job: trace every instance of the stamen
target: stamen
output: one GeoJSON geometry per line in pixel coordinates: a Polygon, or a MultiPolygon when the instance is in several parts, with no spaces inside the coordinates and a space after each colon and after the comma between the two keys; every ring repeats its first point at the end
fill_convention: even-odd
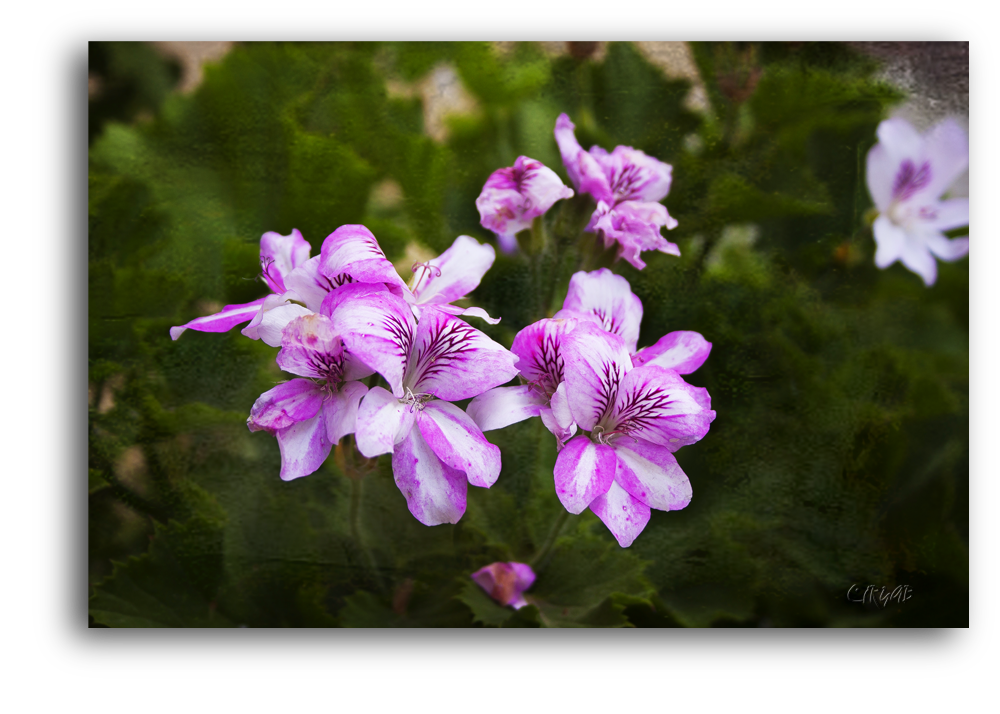
{"type": "Polygon", "coordinates": [[[413,410],[422,411],[426,403],[432,399],[434,395],[427,393],[414,393],[410,388],[406,388],[406,392],[404,396],[397,401],[402,404],[409,406],[409,410],[412,414],[413,410]]]}
{"type": "Polygon", "coordinates": [[[428,262],[421,262],[417,261],[411,266],[411,270],[414,274],[414,278],[411,279],[409,287],[412,291],[417,289],[428,275],[432,274],[436,277],[441,277],[442,273],[441,269],[437,266],[433,265],[428,262]]]}

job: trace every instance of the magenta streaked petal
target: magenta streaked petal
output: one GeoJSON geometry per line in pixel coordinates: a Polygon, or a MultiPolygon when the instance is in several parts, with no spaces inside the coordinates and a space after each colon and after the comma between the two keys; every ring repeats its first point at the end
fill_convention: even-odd
{"type": "Polygon", "coordinates": [[[272,433],[317,416],[323,401],[322,389],[312,381],[304,379],[294,379],[280,384],[260,395],[253,405],[248,422],[249,431],[265,430],[272,433]]]}
{"type": "Polygon", "coordinates": [[[401,290],[405,289],[405,283],[399,276],[392,264],[388,261],[371,231],[363,225],[349,225],[340,227],[326,238],[322,246],[320,268],[321,272],[336,285],[352,282],[377,284],[382,283],[396,287],[401,290]]]}
{"type": "Polygon", "coordinates": [[[546,393],[552,393],[565,378],[564,369],[565,364],[562,352],[562,342],[565,337],[578,323],[576,319],[553,318],[545,318],[526,327],[516,334],[512,343],[511,351],[517,358],[516,366],[525,380],[537,386],[546,393]]]}
{"type": "Polygon", "coordinates": [[[579,514],[589,506],[594,499],[606,493],[613,483],[617,462],[614,451],[610,446],[594,443],[586,436],[577,436],[570,440],[558,454],[554,470],[555,485],[557,496],[566,510],[573,514],[579,514]]]}
{"type": "MultiPolygon", "coordinates": [[[[498,324],[502,318],[493,318],[483,309],[479,307],[474,307],[464,308],[449,304],[433,304],[433,309],[439,310],[454,316],[463,317],[476,317],[482,319],[490,324],[498,324]]],[[[413,311],[419,318],[425,306],[417,304],[412,306],[413,311]]]]}
{"type": "Polygon", "coordinates": [[[406,499],[409,510],[416,519],[425,525],[431,526],[446,523],[457,523],[465,511],[468,481],[464,473],[452,468],[440,460],[423,438],[419,429],[412,429],[393,451],[392,464],[395,482],[406,499]]]}
{"type": "Polygon", "coordinates": [[[582,322],[562,338],[562,356],[565,362],[565,378],[568,401],[575,423],[582,429],[589,431],[605,416],[611,413],[618,396],[619,386],[626,373],[632,368],[632,362],[624,342],[619,336],[607,332],[595,324],[582,322]]]}
{"type": "Polygon", "coordinates": [[[296,268],[309,260],[311,246],[303,237],[297,229],[292,229],[291,234],[287,236],[271,231],[264,233],[261,238],[260,245],[260,258],[263,278],[272,291],[278,294],[284,293],[288,288],[284,282],[286,277],[296,268]]]}
{"type": "Polygon", "coordinates": [[[697,442],[708,432],[715,415],[714,411],[704,408],[703,396],[696,391],[700,389],[687,383],[673,370],[647,364],[633,369],[622,378],[609,425],[609,433],[622,432],[626,435],[616,441],[615,445],[628,441],[630,437],[643,439],[676,450],[683,446],[697,442]]]}
{"type": "Polygon", "coordinates": [[[472,419],[461,409],[446,401],[432,400],[417,415],[416,422],[424,439],[442,462],[465,474],[470,484],[487,489],[496,482],[501,470],[501,456],[499,448],[487,441],[482,432],[472,419]]]}
{"type": "Polygon", "coordinates": [[[317,256],[310,259],[289,273],[284,280],[287,290],[291,292],[295,299],[303,303],[312,311],[319,312],[323,301],[328,293],[344,284],[352,282],[349,276],[343,274],[339,277],[339,281],[332,280],[323,275],[320,269],[321,257],[317,256]]]}
{"type": "Polygon", "coordinates": [[[930,251],[940,259],[949,262],[957,260],[968,254],[969,248],[969,241],[968,237],[962,237],[950,239],[939,233],[930,233],[925,235],[925,242],[930,251]]]}
{"type": "Polygon", "coordinates": [[[482,431],[499,429],[538,415],[542,407],[546,406],[548,399],[530,384],[508,387],[496,387],[474,398],[467,407],[467,413],[482,431]]]}
{"type": "Polygon", "coordinates": [[[338,382],[342,379],[344,351],[341,339],[334,331],[331,321],[323,315],[312,313],[290,320],[282,331],[281,348],[276,359],[278,366],[283,370],[301,376],[338,382]]]}
{"type": "Polygon", "coordinates": [[[527,604],[522,593],[532,585],[535,579],[535,574],[527,564],[512,562],[497,562],[489,565],[471,574],[471,578],[475,582],[495,600],[501,604],[511,606],[517,609],[527,604]]]}
{"type": "Polygon", "coordinates": [[[623,338],[630,353],[635,352],[639,335],[643,309],[641,301],[631,290],[629,283],[624,277],[615,274],[605,267],[593,272],[580,271],[574,274],[571,279],[568,292],[563,304],[563,309],[576,312],[588,313],[598,318],[604,329],[623,338]]]}
{"type": "Polygon", "coordinates": [[[481,225],[497,234],[505,252],[513,252],[517,245],[514,237],[516,233],[530,228],[534,218],[542,215],[558,200],[572,197],[574,192],[563,184],[556,173],[538,161],[521,155],[511,167],[499,169],[488,178],[476,203],[481,219],[481,225]]]}
{"type": "Polygon", "coordinates": [[[875,258],[875,263],[877,267],[884,269],[900,258],[907,241],[906,231],[892,222],[888,217],[881,215],[875,221],[873,225],[873,233],[877,246],[875,258]]]}
{"type": "Polygon", "coordinates": [[[591,194],[596,201],[613,202],[613,195],[604,172],[594,156],[582,149],[575,136],[575,126],[564,112],[557,118],[554,133],[563,163],[571,180],[578,192],[591,194]]]}
{"type": "Polygon", "coordinates": [[[635,367],[649,364],[671,369],[683,375],[692,373],[702,366],[709,356],[712,346],[700,333],[692,331],[674,331],[662,337],[653,345],[642,349],[632,357],[635,367]]]}
{"type": "Polygon", "coordinates": [[[320,467],[330,453],[332,445],[327,436],[323,412],[321,411],[315,417],[295,424],[285,429],[280,430],[276,434],[281,454],[282,464],[280,474],[281,479],[287,481],[312,474],[320,467]]]}
{"type": "Polygon", "coordinates": [[[660,233],[661,226],[676,227],[677,223],[660,203],[642,203],[629,201],[618,205],[608,210],[606,204],[600,204],[592,219],[592,226],[587,228],[603,233],[606,246],[615,240],[619,245],[619,257],[624,259],[638,269],[643,269],[646,264],[639,255],[644,251],[655,250],[669,254],[679,256],[680,252],[677,245],[666,240],[660,233]]]}
{"type": "Polygon", "coordinates": [[[185,330],[190,329],[197,331],[218,333],[225,332],[242,323],[252,319],[258,313],[266,298],[261,298],[250,303],[242,304],[227,305],[218,313],[211,315],[197,318],[183,325],[169,328],[172,340],[177,340],[185,330]]]}
{"type": "Polygon", "coordinates": [[[323,412],[327,433],[327,437],[331,444],[336,445],[342,437],[355,432],[360,401],[367,392],[369,388],[362,383],[355,381],[349,381],[344,383],[323,402],[323,412]]]}
{"type": "Polygon", "coordinates": [[[424,305],[449,303],[464,297],[478,286],[483,276],[489,269],[495,260],[495,251],[490,244],[482,244],[468,236],[463,235],[458,237],[448,249],[439,256],[428,261],[428,266],[417,265],[414,273],[415,278],[411,285],[411,290],[416,302],[424,305]]]}
{"type": "Polygon", "coordinates": [[[621,439],[613,446],[618,460],[615,481],[636,499],[652,508],[665,511],[679,510],[687,506],[691,499],[692,493],[690,482],[678,464],[670,449],[644,440],[621,439]]]}
{"type": "Polygon", "coordinates": [[[649,506],[635,498],[616,483],[612,483],[607,493],[597,498],[590,504],[590,508],[602,521],[615,537],[621,547],[629,547],[645,527],[649,520],[651,514],[649,506]]]}
{"type": "Polygon", "coordinates": [[[606,176],[608,185],[616,203],[627,201],[658,202],[669,193],[672,177],[672,166],[631,147],[619,145],[610,154],[599,147],[592,147],[589,153],[594,157],[606,176]]]}
{"type": "Polygon", "coordinates": [[[384,285],[352,283],[331,292],[323,302],[322,313],[330,318],[335,332],[340,336],[351,355],[384,377],[397,397],[403,397],[402,380],[407,359],[412,347],[416,326],[411,309],[402,299],[390,293],[384,285]]]}
{"type": "Polygon", "coordinates": [[[457,318],[428,306],[422,310],[411,355],[406,368],[405,384],[414,394],[428,393],[446,401],[452,401],[475,397],[514,378],[519,371],[514,367],[515,356],[483,333],[457,318]]]}
{"type": "Polygon", "coordinates": [[[400,443],[412,429],[416,416],[414,407],[402,403],[388,391],[380,387],[374,387],[365,394],[358,410],[355,437],[358,449],[366,458],[373,458],[385,453],[392,453],[396,445],[400,443]]]}

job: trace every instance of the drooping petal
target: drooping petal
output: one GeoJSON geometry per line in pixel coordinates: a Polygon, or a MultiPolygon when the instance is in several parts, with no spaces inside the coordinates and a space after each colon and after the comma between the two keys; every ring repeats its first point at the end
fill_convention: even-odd
{"type": "Polygon", "coordinates": [[[342,437],[355,432],[360,400],[368,392],[368,387],[361,382],[349,381],[342,384],[337,391],[330,395],[323,403],[323,413],[327,431],[327,437],[331,444],[336,445],[342,437]]]}
{"type": "Polygon", "coordinates": [[[171,327],[169,332],[172,340],[177,340],[185,330],[190,329],[197,331],[218,333],[225,332],[242,323],[252,319],[258,313],[266,298],[261,298],[250,303],[242,304],[227,305],[218,313],[211,315],[197,318],[183,325],[171,327]]]}
{"type": "Polygon", "coordinates": [[[930,210],[930,215],[922,222],[927,226],[937,231],[945,231],[969,225],[969,198],[955,198],[936,203],[930,210]]]}
{"type": "Polygon", "coordinates": [[[603,200],[613,204],[613,196],[604,171],[592,155],[582,149],[575,136],[575,126],[564,112],[557,119],[554,133],[563,163],[574,185],[579,192],[591,194],[597,202],[603,200]]]}
{"type": "MultiPolygon", "coordinates": [[[[443,304],[437,303],[433,305],[433,309],[439,310],[455,316],[464,317],[476,317],[482,319],[490,324],[498,324],[502,318],[492,318],[483,308],[477,307],[464,308],[449,304],[443,304]]],[[[422,313],[424,306],[416,303],[412,308],[418,319],[422,313]]]]}
{"type": "Polygon", "coordinates": [[[900,260],[904,266],[921,277],[928,287],[935,283],[937,275],[937,263],[925,242],[908,237],[904,244],[900,260]]]}
{"type": "Polygon", "coordinates": [[[625,201],[658,202],[669,193],[672,177],[672,166],[631,147],[619,145],[610,154],[599,147],[592,147],[589,152],[602,168],[616,203],[625,201]]]}
{"type": "Polygon", "coordinates": [[[375,284],[382,283],[392,286],[401,291],[405,291],[405,284],[381,249],[374,235],[364,225],[349,225],[340,227],[326,238],[321,249],[320,271],[336,285],[342,285],[347,282],[354,282],[375,284]]]}
{"type": "Polygon", "coordinates": [[[512,562],[497,562],[489,565],[471,574],[471,578],[496,601],[503,605],[513,606],[516,610],[527,604],[522,593],[532,585],[535,579],[535,574],[527,564],[512,562]]]}
{"type": "Polygon", "coordinates": [[[570,440],[559,453],[556,460],[554,471],[556,494],[563,506],[572,514],[579,514],[591,504],[594,499],[606,493],[613,483],[617,463],[614,451],[610,446],[594,443],[586,436],[577,436],[570,440]]]}
{"type": "Polygon", "coordinates": [[[415,279],[410,288],[416,302],[424,305],[449,303],[464,297],[478,286],[483,276],[489,269],[495,260],[495,250],[491,245],[479,243],[471,237],[462,235],[458,237],[446,251],[426,264],[414,266],[415,279]]]}
{"type": "Polygon", "coordinates": [[[953,118],[948,118],[932,128],[924,137],[924,149],[931,166],[931,179],[920,195],[933,200],[940,197],[969,166],[969,150],[968,137],[960,125],[953,118]]]}
{"type": "Polygon", "coordinates": [[[356,443],[359,451],[367,458],[373,458],[382,454],[394,452],[395,446],[401,442],[413,427],[416,416],[414,407],[401,402],[386,390],[380,387],[374,387],[366,393],[358,409],[355,434],[356,443]]]}
{"type": "Polygon", "coordinates": [[[573,191],[564,185],[556,174],[542,163],[521,155],[511,167],[499,169],[488,178],[481,193],[475,202],[481,217],[481,225],[508,241],[500,241],[506,252],[511,252],[517,245],[513,238],[516,233],[531,227],[534,218],[544,214],[557,200],[573,197],[573,191]]]}
{"type": "Polygon", "coordinates": [[[327,436],[327,432],[322,409],[315,417],[295,424],[276,433],[282,460],[280,479],[287,481],[312,474],[320,467],[330,453],[332,445],[327,436]]]}
{"type": "Polygon", "coordinates": [[[304,379],[294,379],[280,384],[260,395],[252,407],[248,423],[250,431],[266,430],[272,433],[317,416],[323,401],[322,389],[312,381],[304,379]]]}
{"type": "Polygon", "coordinates": [[[332,281],[324,275],[320,270],[321,257],[317,256],[310,259],[290,272],[285,278],[285,284],[288,290],[301,302],[314,312],[319,312],[323,301],[329,292],[353,280],[345,272],[332,281]]]}
{"type": "MultiPolygon", "coordinates": [[[[673,370],[649,364],[632,369],[622,379],[614,405],[612,417],[609,421],[609,433],[619,432],[677,450],[682,446],[694,443],[704,437],[715,417],[715,412],[705,408],[696,387],[688,384],[673,370]]],[[[616,445],[630,439],[622,437],[616,445]]]]}
{"type": "Polygon", "coordinates": [[[651,514],[650,507],[635,498],[616,483],[613,483],[607,493],[597,498],[590,504],[590,508],[602,521],[615,537],[621,547],[629,547],[645,527],[649,520],[651,514]]]}
{"type": "Polygon", "coordinates": [[[472,419],[461,409],[446,401],[434,400],[425,405],[423,410],[418,413],[416,422],[424,439],[442,462],[465,474],[470,484],[487,489],[496,482],[501,470],[501,456],[499,448],[487,441],[482,432],[472,419]]]}
{"type": "Polygon", "coordinates": [[[303,237],[297,229],[292,229],[291,234],[287,236],[271,231],[264,233],[261,238],[260,245],[260,258],[264,280],[274,293],[283,294],[288,288],[284,279],[296,268],[309,260],[311,246],[303,237]]]}
{"type": "Polygon", "coordinates": [[[577,432],[577,427],[573,419],[566,393],[566,385],[563,381],[552,395],[549,407],[541,410],[540,416],[544,425],[556,438],[558,447],[561,448],[577,432]]]}
{"type": "Polygon", "coordinates": [[[969,248],[969,241],[968,237],[962,237],[950,239],[939,233],[933,232],[924,235],[925,243],[932,253],[940,259],[949,262],[957,260],[968,254],[969,248]]]}
{"type": "Polygon", "coordinates": [[[690,482],[678,464],[670,449],[644,440],[621,439],[615,443],[614,448],[618,460],[615,481],[632,496],[649,507],[666,511],[683,509],[690,502],[692,494],[690,482]]]}
{"type": "Polygon", "coordinates": [[[902,254],[907,241],[906,231],[891,221],[887,216],[881,215],[873,223],[873,233],[877,246],[875,258],[875,263],[877,267],[884,269],[900,258],[902,254]]]}
{"type": "Polygon", "coordinates": [[[521,385],[510,387],[496,387],[474,398],[468,406],[466,412],[482,431],[500,429],[534,416],[538,416],[541,408],[547,404],[548,400],[546,396],[530,385],[521,385]]]}
{"type": "Polygon", "coordinates": [[[468,482],[464,473],[450,467],[438,458],[423,438],[419,429],[412,429],[398,445],[393,453],[392,462],[395,483],[405,497],[411,514],[425,525],[431,526],[446,523],[457,523],[465,511],[468,482]]]}
{"type": "Polygon", "coordinates": [[[587,230],[603,232],[605,245],[609,247],[614,242],[619,243],[619,257],[624,259],[638,269],[642,269],[647,265],[640,257],[641,252],[653,250],[679,256],[681,251],[677,245],[666,240],[660,233],[660,228],[665,225],[670,229],[676,227],[677,221],[670,216],[663,204],[628,201],[611,208],[606,203],[600,202],[587,230]]]}
{"type": "Polygon", "coordinates": [[[641,350],[632,357],[633,363],[636,367],[649,364],[671,369],[683,375],[693,373],[708,359],[712,346],[700,333],[692,331],[675,331],[663,336],[654,344],[641,350]]]}
{"type": "Polygon", "coordinates": [[[412,312],[402,299],[394,295],[383,285],[352,283],[331,292],[323,301],[322,314],[329,316],[335,332],[340,335],[350,354],[384,377],[397,398],[403,396],[402,380],[406,362],[412,348],[416,326],[412,312]]]}
{"type": "MultiPolygon", "coordinates": [[[[641,301],[631,290],[629,283],[624,277],[615,274],[605,267],[593,272],[578,271],[571,278],[568,292],[563,304],[563,310],[592,314],[601,321],[604,329],[623,338],[630,353],[635,352],[639,335],[643,309],[641,301]]],[[[561,312],[556,314],[557,318],[563,316],[561,312]]]]}
{"type": "Polygon", "coordinates": [[[595,324],[581,322],[571,331],[563,337],[561,355],[565,363],[565,378],[567,399],[575,422],[580,428],[589,431],[606,415],[613,409],[621,381],[633,366],[624,341],[618,336],[607,332],[595,324]]]}
{"type": "Polygon", "coordinates": [[[514,365],[516,356],[478,330],[459,319],[431,307],[426,307],[422,312],[410,358],[406,368],[405,385],[415,393],[428,393],[446,401],[454,401],[477,396],[514,378],[518,372],[514,365]]]}
{"type": "Polygon", "coordinates": [[[336,333],[330,320],[321,314],[311,313],[290,321],[282,331],[281,348],[276,359],[278,366],[283,370],[301,376],[338,382],[342,379],[344,350],[341,338],[336,333]]]}

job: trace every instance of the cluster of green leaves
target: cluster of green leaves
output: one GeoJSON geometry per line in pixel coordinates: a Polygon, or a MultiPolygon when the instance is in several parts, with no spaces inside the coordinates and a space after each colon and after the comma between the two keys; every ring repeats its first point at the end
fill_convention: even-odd
{"type": "MultiPolygon", "coordinates": [[[[938,284],[930,290],[899,266],[880,272],[872,266],[863,165],[877,125],[899,93],[872,80],[873,65],[836,44],[693,45],[710,107],[703,113],[686,108],[689,82],[668,79],[629,43],[611,43],[602,59],[553,56],[526,42],[505,53],[481,42],[238,45],[188,98],[169,94],[151,121],[105,124],[90,153],[90,555],[92,624],[110,626],[515,626],[966,625],[968,586],[968,275],[966,262],[942,266],[938,284]],[[504,472],[491,490],[470,488],[468,510],[458,525],[427,528],[413,519],[393,481],[388,457],[368,464],[345,446],[312,477],[281,483],[276,440],[245,428],[254,398],[282,379],[270,347],[232,333],[168,336],[169,326],[263,294],[256,263],[259,235],[299,228],[317,253],[323,238],[343,223],[365,223],[393,261],[403,261],[408,245],[439,252],[461,233],[487,241],[473,203],[488,175],[524,153],[563,173],[551,131],[559,112],[571,115],[583,146],[629,144],[674,165],[674,186],[665,203],[681,225],[671,233],[684,257],[648,254],[644,272],[616,263],[646,307],[640,346],[678,329],[698,330],[714,344],[712,356],[689,381],[709,389],[718,416],[705,440],[678,453],[696,494],[688,509],[654,516],[633,546],[624,551],[590,512],[563,521],[551,480],[556,445],[537,419],[486,435],[503,451],[504,472]],[[475,99],[473,112],[451,118],[443,144],[427,136],[418,84],[445,62],[475,99]],[[526,607],[517,612],[494,603],[468,576],[498,559],[532,563],[539,575],[526,607]],[[847,589],[855,583],[910,584],[915,597],[885,610],[846,601],[847,589]]],[[[591,209],[586,196],[559,203],[542,230],[549,248],[498,257],[473,299],[504,321],[484,330],[506,346],[519,329],[558,308],[569,273],[608,259],[575,240],[591,209]]]]}

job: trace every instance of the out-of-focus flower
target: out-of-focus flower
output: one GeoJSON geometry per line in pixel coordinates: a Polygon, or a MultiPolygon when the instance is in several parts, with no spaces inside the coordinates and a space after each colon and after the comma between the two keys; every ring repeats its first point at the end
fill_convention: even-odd
{"type": "Polygon", "coordinates": [[[952,119],[945,120],[922,136],[906,120],[894,118],[882,122],[878,129],[879,143],[872,147],[867,158],[867,180],[869,191],[880,214],[874,222],[873,231],[877,246],[875,264],[884,269],[897,260],[921,277],[927,286],[933,285],[937,276],[936,258],[946,261],[954,261],[968,254],[968,237],[949,239],[942,232],[967,225],[969,218],[968,198],[939,199],[942,195],[967,168],[969,160],[968,139],[959,125],[952,119]]]}
{"type": "Polygon", "coordinates": [[[598,204],[586,231],[601,233],[606,248],[619,243],[619,255],[640,270],[647,264],[639,257],[642,251],[655,250],[680,256],[679,248],[661,236],[660,227],[674,228],[678,223],[659,202],[669,193],[673,167],[631,147],[619,146],[609,153],[597,145],[585,152],[575,138],[575,127],[566,114],[560,114],[555,125],[555,137],[566,169],[577,190],[591,195],[598,204]]]}
{"type": "Polygon", "coordinates": [[[497,480],[501,467],[499,448],[489,443],[471,417],[450,402],[474,397],[515,377],[514,355],[465,322],[432,306],[424,306],[417,325],[409,305],[382,285],[351,284],[331,293],[321,306],[352,355],[386,378],[392,392],[377,386],[368,391],[359,409],[355,437],[359,452],[369,458],[392,452],[393,473],[412,514],[425,526],[457,522],[465,512],[467,484],[488,488],[497,480]]]}
{"type": "Polygon", "coordinates": [[[515,562],[496,562],[482,568],[471,575],[472,580],[476,583],[494,599],[502,605],[509,606],[518,609],[528,604],[522,593],[530,587],[537,577],[529,565],[515,562]]]}
{"type": "Polygon", "coordinates": [[[481,216],[481,225],[495,233],[502,250],[510,254],[517,249],[516,234],[521,231],[530,228],[534,218],[542,215],[558,200],[573,197],[574,191],[563,184],[556,173],[538,161],[524,156],[519,156],[512,167],[499,169],[491,174],[475,204],[481,216]]]}
{"type": "Polygon", "coordinates": [[[277,437],[282,458],[281,479],[290,480],[311,474],[321,466],[335,444],[345,435],[355,431],[359,402],[368,388],[358,380],[371,374],[372,370],[344,350],[343,344],[328,317],[313,313],[292,319],[282,331],[281,349],[277,356],[278,365],[284,370],[304,378],[285,382],[262,394],[252,407],[247,427],[252,431],[267,431],[277,437]]]}
{"type": "Polygon", "coordinates": [[[463,308],[450,304],[465,297],[478,286],[483,276],[495,262],[495,251],[491,245],[478,243],[474,238],[462,235],[441,255],[424,263],[417,263],[412,266],[413,278],[400,295],[410,304],[415,315],[419,318],[423,309],[429,306],[452,315],[480,317],[491,324],[496,324],[501,320],[492,318],[480,307],[463,308]]]}

